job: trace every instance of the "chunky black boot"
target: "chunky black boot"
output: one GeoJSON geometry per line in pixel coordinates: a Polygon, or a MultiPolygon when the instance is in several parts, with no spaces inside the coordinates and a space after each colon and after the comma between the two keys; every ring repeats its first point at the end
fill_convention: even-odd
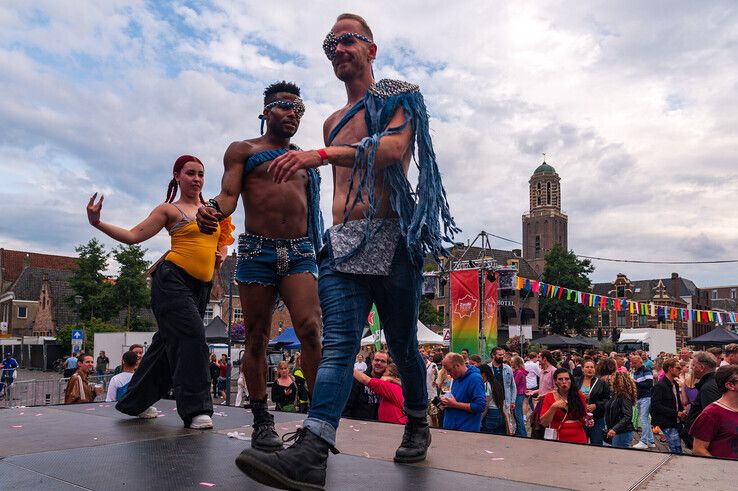
{"type": "Polygon", "coordinates": [[[267,453],[252,449],[246,449],[236,459],[236,465],[250,478],[262,484],[280,489],[299,490],[322,490],[325,483],[328,452],[339,453],[336,449],[306,428],[303,428],[293,434],[292,438],[285,440],[296,439],[295,443],[286,449],[275,452],[267,453]]]}
{"type": "Polygon", "coordinates": [[[426,458],[427,450],[431,443],[431,434],[426,416],[419,418],[408,416],[401,444],[395,453],[394,461],[400,463],[410,463],[422,461],[426,458]]]}
{"type": "Polygon", "coordinates": [[[261,400],[253,400],[251,409],[254,417],[254,421],[252,426],[253,430],[251,438],[251,444],[252,448],[267,452],[271,452],[283,449],[283,443],[275,430],[273,415],[269,413],[267,408],[266,399],[261,400]]]}

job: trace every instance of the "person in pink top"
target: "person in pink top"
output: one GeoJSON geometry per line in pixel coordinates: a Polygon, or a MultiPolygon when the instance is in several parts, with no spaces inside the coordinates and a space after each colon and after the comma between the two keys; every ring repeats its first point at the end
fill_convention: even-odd
{"type": "Polygon", "coordinates": [[[406,425],[407,417],[403,410],[404,400],[401,383],[397,367],[394,363],[390,363],[384,375],[380,378],[373,378],[358,370],[354,370],[354,378],[360,383],[367,386],[376,394],[380,397],[380,401],[378,411],[378,421],[406,425]]]}
{"type": "Polygon", "coordinates": [[[526,379],[528,372],[524,367],[524,360],[518,356],[513,356],[511,360],[511,366],[513,369],[513,378],[517,389],[514,410],[514,414],[516,426],[515,436],[527,437],[527,433],[523,416],[523,408],[526,395],[526,379]]]}

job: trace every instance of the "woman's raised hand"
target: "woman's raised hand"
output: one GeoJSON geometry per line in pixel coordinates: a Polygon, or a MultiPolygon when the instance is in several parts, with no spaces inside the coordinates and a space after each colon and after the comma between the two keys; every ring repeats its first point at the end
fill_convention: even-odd
{"type": "Polygon", "coordinates": [[[104,199],[104,195],[101,195],[99,200],[95,202],[97,196],[97,192],[92,195],[86,207],[88,218],[89,223],[94,226],[100,221],[101,210],[104,199]]]}

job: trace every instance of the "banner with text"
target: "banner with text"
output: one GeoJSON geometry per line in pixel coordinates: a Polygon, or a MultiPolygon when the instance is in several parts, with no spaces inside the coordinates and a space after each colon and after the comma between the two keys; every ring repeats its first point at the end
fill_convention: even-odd
{"type": "Polygon", "coordinates": [[[484,357],[489,354],[490,350],[497,346],[498,330],[498,308],[497,310],[499,276],[498,281],[490,282],[485,275],[484,292],[485,301],[484,306],[484,326],[485,346],[482,346],[483,353],[479,353],[484,357]]]}
{"type": "Polygon", "coordinates": [[[480,300],[479,283],[479,270],[475,269],[451,271],[450,276],[451,300],[452,315],[451,320],[451,351],[458,353],[464,348],[468,349],[470,354],[478,352],[479,336],[479,304],[480,300]]]}

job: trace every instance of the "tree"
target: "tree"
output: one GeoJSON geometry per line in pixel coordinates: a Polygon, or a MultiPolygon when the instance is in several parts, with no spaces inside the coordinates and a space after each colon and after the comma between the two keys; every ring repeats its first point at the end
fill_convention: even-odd
{"type": "Polygon", "coordinates": [[[423,324],[428,325],[435,325],[439,326],[443,324],[443,319],[438,311],[437,311],[426,297],[421,297],[419,312],[419,319],[423,324]]]}
{"type": "Polygon", "coordinates": [[[67,303],[78,313],[81,319],[89,320],[95,317],[104,321],[111,319],[118,311],[115,306],[113,291],[113,286],[107,282],[104,273],[108,266],[107,259],[109,254],[105,251],[104,246],[94,237],[86,244],[74,248],[79,255],[77,266],[68,282],[71,287],[75,290],[76,294],[66,299],[67,303]],[[75,300],[81,300],[80,304],[75,300]]]}
{"type": "Polygon", "coordinates": [[[129,246],[120,246],[114,250],[112,254],[120,266],[118,277],[114,286],[114,297],[116,305],[125,310],[125,325],[128,330],[139,331],[148,330],[150,323],[140,318],[138,314],[140,309],[150,307],[150,293],[146,283],[146,274],[149,264],[144,258],[146,250],[137,245],[129,246]]]}
{"type": "MultiPolygon", "coordinates": [[[[542,280],[546,283],[579,291],[587,291],[592,286],[588,275],[594,271],[594,267],[588,259],[579,260],[573,251],[567,251],[559,244],[555,244],[545,258],[545,266],[542,280]]],[[[564,299],[550,298],[541,296],[539,300],[540,324],[547,324],[551,327],[551,331],[556,334],[566,334],[567,330],[575,329],[577,333],[583,333],[585,329],[591,329],[593,325],[592,317],[593,309],[564,299]]]]}

